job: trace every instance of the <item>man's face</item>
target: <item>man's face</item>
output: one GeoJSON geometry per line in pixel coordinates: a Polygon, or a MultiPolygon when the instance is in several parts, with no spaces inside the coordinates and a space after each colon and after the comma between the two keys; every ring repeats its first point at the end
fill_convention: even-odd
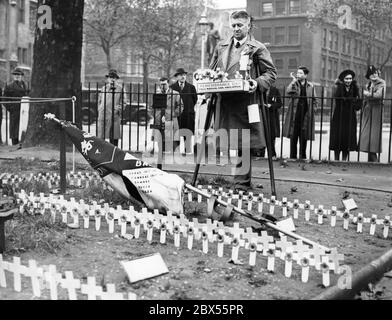
{"type": "Polygon", "coordinates": [[[108,77],[107,80],[108,83],[111,84],[116,85],[117,83],[117,79],[116,78],[108,77]]]}
{"type": "Polygon", "coordinates": [[[249,20],[244,18],[239,18],[241,19],[231,19],[230,22],[230,26],[233,32],[233,35],[235,39],[239,41],[243,39],[248,35],[250,28],[250,22],[249,20]]]}
{"type": "Polygon", "coordinates": [[[302,69],[298,69],[297,72],[297,76],[296,76],[298,80],[305,80],[307,77],[307,73],[306,75],[302,69]]]}
{"type": "Polygon", "coordinates": [[[180,74],[176,76],[178,77],[177,78],[178,82],[184,83],[186,80],[186,74],[180,74]]]}
{"type": "Polygon", "coordinates": [[[168,86],[168,81],[160,81],[159,85],[162,92],[166,92],[169,85],[168,86]]]}
{"type": "Polygon", "coordinates": [[[22,75],[13,75],[14,79],[14,81],[18,81],[18,82],[22,81],[22,75]]]}

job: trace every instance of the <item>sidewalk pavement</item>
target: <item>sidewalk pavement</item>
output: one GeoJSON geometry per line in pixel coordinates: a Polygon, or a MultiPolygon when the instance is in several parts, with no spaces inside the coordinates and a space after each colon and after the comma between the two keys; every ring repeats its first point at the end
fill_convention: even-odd
{"type": "MultiPolygon", "coordinates": [[[[392,165],[381,164],[330,162],[332,163],[322,163],[314,162],[310,163],[291,161],[284,161],[276,160],[274,163],[275,180],[280,181],[311,183],[331,185],[343,187],[350,187],[374,190],[378,190],[392,193],[392,165]]],[[[38,159],[44,162],[59,161],[60,157],[59,150],[42,147],[24,148],[16,151],[16,147],[0,146],[0,161],[5,160],[23,159],[30,160],[38,159]]],[[[269,180],[269,175],[268,162],[264,159],[260,160],[253,160],[253,168],[252,175],[254,179],[258,179],[269,180]]],[[[231,175],[232,165],[218,166],[214,164],[201,165],[199,173],[204,174],[231,175]]],[[[171,164],[165,164],[162,169],[176,172],[193,173],[195,166],[190,160],[185,164],[181,165],[171,164]]],[[[76,149],[75,154],[75,164],[89,165],[88,163],[76,149]]],[[[72,171],[72,152],[67,152],[67,169],[72,171]]],[[[144,157],[143,160],[154,165],[154,158],[150,157],[144,157]]],[[[141,157],[140,153],[134,156],[141,157]]],[[[193,159],[193,156],[186,159],[193,159]]]]}

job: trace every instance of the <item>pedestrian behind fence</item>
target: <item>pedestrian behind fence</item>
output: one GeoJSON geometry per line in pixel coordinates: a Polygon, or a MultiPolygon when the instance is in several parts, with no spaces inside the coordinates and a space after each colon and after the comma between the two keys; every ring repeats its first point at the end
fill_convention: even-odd
{"type": "Polygon", "coordinates": [[[283,136],[290,139],[290,159],[297,159],[297,145],[299,140],[299,155],[300,159],[306,159],[306,155],[307,141],[311,140],[315,140],[315,112],[317,109],[318,103],[317,103],[314,84],[307,79],[309,74],[309,69],[304,66],[298,67],[296,76],[292,73],[289,75],[292,77],[292,81],[287,88],[286,94],[291,98],[288,109],[288,110],[283,128],[283,136]]]}
{"type": "MultiPolygon", "coordinates": [[[[186,81],[187,76],[187,72],[182,67],[176,70],[174,76],[177,80],[171,87],[172,89],[180,93],[181,99],[183,103],[184,108],[182,112],[179,117],[179,129],[186,129],[191,131],[192,135],[194,135],[195,127],[195,106],[198,99],[197,94],[196,87],[186,81]]],[[[184,137],[185,147],[185,153],[194,151],[194,146],[190,140],[190,136],[184,137]]]]}
{"type": "MultiPolygon", "coordinates": [[[[28,95],[28,89],[27,85],[23,80],[24,72],[19,68],[15,68],[12,73],[14,80],[9,84],[5,86],[4,93],[4,97],[13,98],[20,98],[28,95]]],[[[19,129],[20,119],[21,99],[17,99],[14,103],[5,105],[6,110],[10,113],[9,132],[10,138],[12,141],[12,145],[19,145],[18,149],[21,148],[19,140],[19,129]]]]}
{"type": "Polygon", "coordinates": [[[344,161],[348,160],[349,151],[358,151],[357,136],[357,116],[356,114],[361,108],[360,90],[355,78],[356,75],[354,71],[347,69],[342,72],[336,81],[333,93],[333,97],[335,100],[335,105],[332,116],[330,132],[330,150],[334,151],[335,162],[340,160],[340,153],[342,153],[342,160],[344,161]]]}
{"type": "Polygon", "coordinates": [[[377,153],[378,154],[382,152],[382,134],[383,112],[383,105],[385,97],[386,84],[384,80],[380,78],[380,70],[375,67],[376,66],[370,65],[367,71],[366,78],[370,80],[363,93],[364,99],[364,103],[361,128],[362,128],[360,135],[360,145],[359,147],[360,151],[368,153],[368,162],[375,162],[379,161],[377,153]]]}
{"type": "Polygon", "coordinates": [[[163,96],[163,99],[156,99],[158,105],[153,107],[156,109],[154,113],[154,129],[152,136],[152,140],[159,143],[159,152],[166,151],[172,152],[178,148],[180,144],[179,129],[179,117],[183,110],[183,104],[179,92],[169,87],[169,80],[165,77],[159,78],[159,86],[157,89],[157,95],[163,96]],[[169,145],[173,145],[173,150],[165,150],[165,144],[169,145]]]}
{"type": "Polygon", "coordinates": [[[121,133],[120,129],[121,127],[121,115],[123,107],[126,104],[125,97],[122,86],[118,82],[120,78],[116,70],[111,69],[106,76],[107,83],[101,89],[98,101],[98,137],[104,139],[109,139],[110,143],[118,147],[118,143],[121,133]]]}

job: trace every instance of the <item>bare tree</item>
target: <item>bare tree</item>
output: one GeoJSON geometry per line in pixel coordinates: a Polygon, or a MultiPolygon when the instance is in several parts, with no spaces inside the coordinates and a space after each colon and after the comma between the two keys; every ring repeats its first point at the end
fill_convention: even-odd
{"type": "Polygon", "coordinates": [[[125,0],[86,0],[85,19],[85,30],[86,42],[101,47],[105,54],[108,69],[112,69],[112,49],[118,46],[131,36],[133,28],[131,21],[132,21],[132,11],[129,1],[125,0]]]}

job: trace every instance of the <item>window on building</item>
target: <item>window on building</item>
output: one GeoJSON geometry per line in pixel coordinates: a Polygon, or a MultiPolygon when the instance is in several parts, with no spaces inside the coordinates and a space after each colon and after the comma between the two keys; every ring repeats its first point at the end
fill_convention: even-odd
{"type": "Polygon", "coordinates": [[[352,39],[350,37],[346,37],[346,52],[347,54],[351,54],[351,43],[352,39]]]}
{"type": "Polygon", "coordinates": [[[286,0],[276,0],[275,3],[275,14],[278,15],[286,15],[286,0]]]}
{"type": "Polygon", "coordinates": [[[285,27],[275,27],[275,43],[276,45],[280,45],[285,44],[285,36],[286,32],[285,27]]]}
{"type": "Polygon", "coordinates": [[[323,31],[323,37],[322,42],[323,40],[322,44],[323,42],[323,47],[326,48],[327,46],[327,29],[324,28],[323,31]]]}
{"type": "Polygon", "coordinates": [[[290,0],[289,3],[289,13],[292,14],[299,14],[300,12],[300,0],[290,0]]]}
{"type": "Polygon", "coordinates": [[[272,28],[268,27],[262,27],[261,30],[261,42],[266,43],[272,43],[272,28]]]}
{"type": "Polygon", "coordinates": [[[299,44],[300,40],[299,33],[300,31],[299,26],[289,26],[288,33],[288,43],[291,44],[299,44]]]}
{"type": "Polygon", "coordinates": [[[273,12],[273,4],[270,0],[269,2],[263,2],[262,5],[262,16],[272,16],[273,12]]]}
{"type": "Polygon", "coordinates": [[[297,70],[298,66],[298,60],[295,56],[295,58],[289,58],[288,63],[288,69],[291,70],[297,70]]]}
{"type": "Polygon", "coordinates": [[[336,77],[337,79],[338,75],[338,60],[334,60],[333,63],[333,75],[334,79],[336,77]]]}
{"type": "Polygon", "coordinates": [[[362,40],[358,40],[358,56],[363,56],[363,45],[362,40]]]}
{"type": "Polygon", "coordinates": [[[279,58],[275,59],[275,67],[279,70],[285,69],[284,68],[284,60],[282,58],[279,58]]]}
{"type": "Polygon", "coordinates": [[[346,37],[344,34],[342,37],[342,53],[346,53],[346,37]]]}
{"type": "Polygon", "coordinates": [[[328,79],[332,79],[332,63],[333,65],[332,59],[328,59],[328,72],[327,70],[328,74],[328,79]]]}
{"type": "Polygon", "coordinates": [[[339,34],[340,33],[336,32],[333,34],[335,35],[334,42],[334,49],[335,51],[339,51],[339,34]]]}
{"type": "Polygon", "coordinates": [[[24,0],[19,0],[19,23],[23,23],[24,25],[25,21],[26,4],[26,1],[24,0]]]}
{"type": "Polygon", "coordinates": [[[333,31],[329,31],[329,49],[332,50],[333,48],[333,41],[334,33],[333,31]]]}
{"type": "Polygon", "coordinates": [[[322,57],[321,66],[321,74],[323,79],[325,79],[326,75],[326,57],[322,57]]]}

